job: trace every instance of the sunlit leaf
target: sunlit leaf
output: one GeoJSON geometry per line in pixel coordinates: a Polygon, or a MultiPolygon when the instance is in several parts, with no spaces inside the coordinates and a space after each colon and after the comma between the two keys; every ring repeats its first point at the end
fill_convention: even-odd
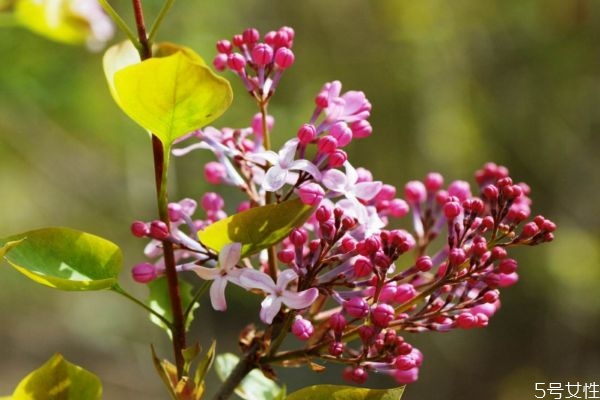
{"type": "MultiPolygon", "coordinates": [[[[267,378],[259,369],[254,369],[243,379],[239,386],[235,389],[235,393],[242,398],[246,400],[274,400],[278,399],[282,390],[275,382],[267,378]]],[[[217,374],[222,381],[225,381],[229,375],[233,370],[239,361],[239,359],[235,354],[228,353],[217,355],[215,363],[215,369],[217,374]]]]}
{"type": "Polygon", "coordinates": [[[205,246],[219,252],[224,245],[237,242],[242,244],[242,257],[250,255],[280,242],[295,228],[300,226],[307,220],[315,208],[303,204],[300,199],[293,199],[281,203],[252,208],[213,223],[197,234],[200,240],[205,246]]]}
{"type": "Polygon", "coordinates": [[[101,383],[97,376],[76,365],[67,362],[60,354],[56,354],[41,367],[28,375],[19,383],[12,396],[4,399],[21,400],[98,400],[102,398],[102,388],[101,383]]]}
{"type": "Polygon", "coordinates": [[[104,67],[111,92],[117,103],[126,114],[140,125],[157,136],[167,147],[176,139],[211,122],[220,116],[229,106],[232,100],[232,93],[229,81],[214,74],[202,59],[190,49],[167,43],[157,45],[153,52],[155,57],[139,62],[132,63],[131,47],[121,44],[108,50],[104,59],[104,67]]]}
{"type": "MultiPolygon", "coordinates": [[[[167,278],[165,277],[161,277],[147,284],[148,285],[150,292],[148,300],[148,305],[156,312],[164,317],[169,321],[173,321],[167,278]]],[[[193,287],[194,286],[183,280],[179,280],[179,287],[182,303],[184,309],[188,307],[193,299],[193,287]]],[[[150,314],[151,321],[162,328],[166,330],[169,335],[171,334],[169,329],[159,318],[152,314],[150,314]]],[[[193,319],[193,310],[189,314],[188,320],[186,322],[186,329],[189,327],[193,319]]],[[[197,303],[193,305],[193,309],[197,308],[199,305],[197,303]]]]}
{"type": "Polygon", "coordinates": [[[4,257],[13,267],[29,278],[41,284],[58,289],[70,291],[84,291],[108,289],[115,285],[122,266],[122,254],[118,246],[107,240],[91,234],[67,228],[44,228],[23,233],[6,238],[0,239],[0,246],[8,248],[4,257]],[[19,240],[18,244],[11,243],[19,240]]]}
{"type": "Polygon", "coordinates": [[[400,400],[404,391],[404,387],[388,389],[371,389],[334,385],[316,385],[301,389],[287,396],[285,400],[400,400]]]}
{"type": "Polygon", "coordinates": [[[211,345],[202,358],[199,362],[196,370],[195,377],[195,382],[197,386],[204,386],[203,381],[206,374],[211,367],[214,361],[216,354],[216,340],[213,340],[211,345]]]}

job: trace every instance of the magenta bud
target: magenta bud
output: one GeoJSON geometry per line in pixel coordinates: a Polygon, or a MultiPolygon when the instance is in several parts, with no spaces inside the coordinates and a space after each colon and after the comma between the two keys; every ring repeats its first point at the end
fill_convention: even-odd
{"type": "Polygon", "coordinates": [[[321,186],[313,182],[308,183],[303,185],[298,189],[298,194],[303,204],[311,206],[317,206],[322,201],[325,196],[325,192],[321,186]]]}
{"type": "Polygon", "coordinates": [[[454,248],[449,251],[448,259],[451,265],[457,266],[462,264],[462,263],[466,261],[467,257],[465,251],[461,248],[454,248]]]}
{"type": "Polygon", "coordinates": [[[135,265],[132,269],[132,277],[136,282],[141,283],[147,283],[152,281],[158,277],[158,273],[156,268],[153,264],[147,263],[142,263],[135,265]]]}
{"type": "Polygon", "coordinates": [[[216,161],[212,161],[205,164],[204,169],[204,176],[207,182],[211,184],[218,184],[222,183],[224,179],[227,175],[225,167],[220,163],[216,161]]]}
{"type": "Polygon", "coordinates": [[[405,186],[404,191],[405,197],[408,202],[412,204],[417,204],[422,202],[426,199],[427,195],[425,186],[422,182],[418,181],[409,181],[405,186]]]}
{"type": "Polygon", "coordinates": [[[409,213],[410,208],[408,204],[405,200],[401,199],[394,199],[389,202],[388,207],[388,212],[392,217],[399,218],[403,217],[409,213]]]}
{"type": "Polygon", "coordinates": [[[368,372],[364,368],[359,366],[355,367],[349,366],[344,369],[342,376],[345,380],[358,384],[364,384],[368,378],[368,372]]]}
{"type": "Polygon", "coordinates": [[[499,292],[496,290],[490,290],[486,292],[485,292],[482,297],[485,303],[495,303],[499,298],[499,292]]]}
{"type": "Polygon", "coordinates": [[[295,258],[295,251],[292,249],[283,249],[277,253],[277,257],[282,263],[287,264],[291,264],[295,258]]]}
{"type": "Polygon", "coordinates": [[[308,320],[305,319],[300,316],[296,316],[291,328],[292,333],[300,340],[306,340],[310,338],[314,332],[314,328],[312,323],[308,320]]]}
{"type": "Polygon", "coordinates": [[[394,302],[395,300],[396,295],[397,291],[397,283],[393,281],[394,282],[389,282],[385,284],[384,285],[381,290],[379,296],[378,301],[388,303],[394,302]]]}
{"type": "Polygon", "coordinates": [[[345,347],[343,343],[335,341],[330,343],[328,351],[329,351],[329,354],[336,357],[342,355],[345,347]]]}
{"type": "Polygon", "coordinates": [[[329,135],[319,138],[317,142],[317,148],[319,153],[323,153],[327,154],[331,153],[337,149],[338,143],[337,145],[337,140],[333,137],[329,135]]]}
{"type": "Polygon", "coordinates": [[[525,238],[529,238],[534,236],[538,234],[540,232],[540,228],[538,226],[535,222],[530,222],[526,224],[525,224],[522,229],[521,236],[525,238]]]}
{"type": "Polygon", "coordinates": [[[294,246],[299,247],[303,246],[306,242],[308,238],[307,232],[301,229],[295,228],[290,232],[289,238],[291,242],[294,246]]]}
{"type": "Polygon", "coordinates": [[[379,327],[384,328],[388,326],[395,316],[395,310],[391,305],[383,303],[378,303],[371,308],[371,320],[373,324],[379,327]]]}
{"type": "Polygon", "coordinates": [[[273,51],[272,47],[264,43],[260,43],[253,47],[251,52],[252,58],[255,64],[262,66],[269,64],[273,58],[273,51]]]}
{"type": "Polygon", "coordinates": [[[224,199],[218,194],[214,192],[207,192],[202,196],[201,203],[203,209],[208,212],[215,212],[221,210],[224,206],[224,199]]]}
{"type": "Polygon", "coordinates": [[[143,237],[147,236],[150,232],[150,230],[148,226],[145,222],[141,221],[134,221],[131,225],[130,229],[133,235],[140,238],[143,237]]]}
{"type": "Polygon", "coordinates": [[[286,47],[279,47],[275,53],[274,61],[277,67],[281,69],[286,69],[290,67],[294,64],[295,58],[293,51],[286,47]]]}
{"type": "Polygon", "coordinates": [[[242,72],[244,70],[246,63],[246,61],[242,55],[238,53],[233,53],[228,55],[227,66],[234,71],[238,72],[242,72]]]}
{"type": "Polygon", "coordinates": [[[503,259],[507,257],[507,252],[505,248],[504,247],[496,246],[492,249],[491,254],[492,258],[496,260],[498,260],[503,259]]]}
{"type": "Polygon", "coordinates": [[[257,29],[253,28],[247,28],[242,34],[242,38],[244,43],[250,45],[251,45],[257,42],[260,36],[260,35],[257,29]]]}
{"type": "Polygon", "coordinates": [[[404,283],[397,285],[395,299],[397,303],[401,304],[411,300],[417,295],[417,291],[413,285],[409,283],[404,283]]]}
{"type": "Polygon", "coordinates": [[[343,313],[337,312],[339,313],[335,313],[329,318],[328,322],[330,327],[334,332],[339,333],[343,332],[343,331],[346,327],[347,323],[345,317],[341,314],[343,313]]]}
{"type": "Polygon", "coordinates": [[[228,40],[223,39],[225,40],[219,40],[216,45],[217,51],[220,53],[228,54],[232,51],[233,47],[231,42],[228,40]]]}
{"type": "Polygon", "coordinates": [[[345,147],[351,142],[352,138],[352,131],[345,122],[336,122],[330,129],[330,135],[334,137],[337,141],[338,147],[345,147]]]}
{"type": "Polygon", "coordinates": [[[338,168],[342,166],[347,161],[348,157],[345,151],[344,151],[340,149],[336,149],[331,153],[329,155],[328,165],[332,168],[338,168]]]}
{"type": "Polygon", "coordinates": [[[356,247],[356,240],[351,237],[347,236],[342,239],[341,243],[341,247],[344,253],[347,253],[353,251],[356,247]]]}
{"type": "Polygon", "coordinates": [[[367,302],[363,298],[359,297],[353,297],[343,303],[344,310],[352,317],[360,318],[364,318],[369,314],[370,308],[367,302]]]}
{"type": "Polygon", "coordinates": [[[365,138],[371,135],[373,130],[371,124],[366,120],[358,120],[350,124],[350,128],[352,132],[352,136],[356,139],[365,138]]]}
{"type": "Polygon", "coordinates": [[[328,221],[331,217],[332,213],[330,209],[324,206],[319,206],[315,214],[317,221],[322,222],[328,221]]]}
{"type": "Polygon", "coordinates": [[[227,68],[227,64],[228,58],[227,54],[219,53],[213,60],[213,65],[217,71],[223,71],[227,68]]]}
{"type": "Polygon", "coordinates": [[[444,182],[444,180],[443,176],[439,173],[435,172],[428,173],[424,181],[424,184],[428,192],[435,192],[439,190],[442,186],[444,182]]]}
{"type": "Polygon", "coordinates": [[[443,209],[445,217],[449,220],[453,220],[455,218],[461,213],[462,209],[462,208],[458,202],[452,201],[450,201],[445,204],[444,205],[443,209]]]}
{"type": "Polygon", "coordinates": [[[418,270],[422,272],[426,272],[432,269],[433,265],[433,263],[430,257],[425,255],[424,256],[420,256],[416,261],[415,265],[418,270]]]}
{"type": "Polygon", "coordinates": [[[163,240],[169,237],[170,232],[168,226],[162,221],[156,220],[151,222],[149,235],[153,238],[159,240],[163,240]]]}
{"type": "Polygon", "coordinates": [[[456,316],[455,319],[456,324],[459,328],[464,329],[469,329],[473,328],[477,326],[477,317],[474,315],[468,312],[462,312],[462,313],[456,316]]]}
{"type": "Polygon", "coordinates": [[[297,136],[301,143],[306,145],[313,141],[317,136],[317,134],[315,126],[311,124],[303,124],[298,131],[297,136]]]}
{"type": "Polygon", "coordinates": [[[335,224],[331,221],[326,221],[324,222],[319,224],[319,229],[320,237],[324,239],[333,239],[334,236],[336,232],[335,224]]]}

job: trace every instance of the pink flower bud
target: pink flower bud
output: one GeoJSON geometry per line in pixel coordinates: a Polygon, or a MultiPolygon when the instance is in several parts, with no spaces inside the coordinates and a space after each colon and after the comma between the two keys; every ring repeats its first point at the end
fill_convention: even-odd
{"type": "Polygon", "coordinates": [[[453,182],[449,185],[447,190],[449,195],[457,197],[460,202],[461,202],[472,196],[469,183],[465,181],[458,180],[453,182]]]}
{"type": "Polygon", "coordinates": [[[260,36],[260,35],[257,29],[253,28],[247,28],[242,34],[242,38],[245,44],[250,45],[251,45],[257,42],[260,36]]]}
{"type": "Polygon", "coordinates": [[[217,71],[223,71],[225,70],[227,66],[228,58],[227,54],[220,53],[213,60],[213,65],[217,71]]]}
{"type": "Polygon", "coordinates": [[[273,51],[272,47],[267,44],[263,43],[259,43],[253,48],[251,52],[252,58],[255,64],[259,66],[263,66],[268,64],[272,61],[273,57],[273,51]]]}
{"type": "Polygon", "coordinates": [[[375,336],[376,332],[375,328],[369,325],[363,325],[358,328],[358,333],[363,343],[368,344],[370,344],[372,340],[375,336]]]}
{"type": "Polygon", "coordinates": [[[168,227],[164,222],[159,220],[156,220],[151,222],[149,235],[153,238],[159,240],[163,240],[169,237],[170,232],[168,227]]]}
{"type": "Polygon", "coordinates": [[[301,143],[305,145],[308,144],[314,140],[317,136],[317,134],[315,126],[311,124],[303,124],[298,131],[297,136],[301,143]]]}
{"type": "Polygon", "coordinates": [[[467,257],[465,251],[461,248],[454,248],[449,251],[448,259],[451,265],[457,266],[462,264],[462,263],[466,261],[467,257]]]}
{"type": "Polygon", "coordinates": [[[397,286],[396,282],[387,282],[382,288],[379,295],[378,301],[386,303],[390,303],[394,301],[396,296],[397,290],[397,286]]]}
{"type": "Polygon", "coordinates": [[[412,204],[417,204],[422,202],[426,199],[427,195],[425,186],[422,182],[418,181],[409,181],[405,186],[404,191],[406,200],[412,204]]]}
{"type": "Polygon", "coordinates": [[[378,303],[372,307],[371,314],[371,320],[375,326],[384,328],[388,326],[390,322],[394,319],[395,315],[394,309],[391,305],[383,303],[378,303]]]}
{"type": "Polygon", "coordinates": [[[133,235],[140,238],[143,237],[147,236],[150,232],[150,230],[148,226],[145,222],[139,221],[134,221],[131,225],[130,229],[133,235]]]}
{"type": "Polygon", "coordinates": [[[345,317],[341,314],[343,313],[337,312],[339,313],[335,313],[329,318],[328,322],[330,327],[334,332],[339,333],[343,332],[343,331],[346,327],[347,323],[345,317]]]}
{"type": "Polygon", "coordinates": [[[328,350],[330,355],[337,357],[338,356],[342,355],[345,347],[343,343],[335,341],[330,343],[328,350]]]}
{"type": "Polygon", "coordinates": [[[319,185],[313,182],[308,183],[303,185],[298,189],[298,194],[302,202],[306,205],[313,206],[317,206],[323,199],[325,195],[323,188],[319,185]]]}
{"type": "Polygon", "coordinates": [[[507,256],[507,252],[505,248],[499,246],[495,246],[492,250],[491,253],[491,257],[496,260],[500,260],[505,258],[507,256]]]}
{"type": "Polygon", "coordinates": [[[371,135],[373,130],[371,124],[367,120],[361,119],[362,120],[355,121],[350,124],[350,128],[352,132],[352,136],[356,139],[365,138],[371,135]]]}
{"type": "Polygon", "coordinates": [[[207,163],[204,167],[204,176],[207,182],[211,184],[218,184],[222,183],[225,177],[227,176],[225,167],[221,163],[214,161],[207,163]]]}
{"type": "Polygon", "coordinates": [[[336,150],[329,154],[329,158],[328,163],[329,167],[333,168],[337,168],[342,166],[346,162],[348,158],[347,154],[343,150],[337,149],[336,150]]]}
{"type": "Polygon", "coordinates": [[[358,384],[364,384],[368,378],[368,374],[366,370],[359,366],[355,367],[349,366],[344,369],[342,376],[345,380],[358,384]]]}
{"type": "Polygon", "coordinates": [[[338,145],[337,141],[334,137],[330,136],[325,136],[320,138],[319,138],[317,142],[317,148],[319,153],[323,153],[327,154],[331,153],[336,150],[338,145]]]}
{"type": "Polygon", "coordinates": [[[306,242],[308,238],[307,232],[303,230],[298,228],[294,228],[291,232],[289,236],[289,238],[292,244],[297,247],[302,247],[306,242]]]}
{"type": "Polygon", "coordinates": [[[489,318],[486,314],[480,313],[479,313],[476,315],[477,319],[477,327],[481,327],[480,328],[488,326],[489,318]]]}
{"type": "Polygon", "coordinates": [[[306,340],[310,338],[314,332],[314,328],[311,322],[305,319],[300,316],[296,316],[291,328],[292,333],[300,340],[306,340]]]}
{"type": "Polygon", "coordinates": [[[496,285],[502,288],[508,287],[513,285],[517,282],[519,278],[517,272],[513,272],[509,274],[499,274],[499,279],[496,285]]]}
{"type": "Polygon", "coordinates": [[[337,141],[338,147],[344,147],[350,143],[352,139],[352,131],[345,122],[336,122],[330,129],[330,135],[334,137],[337,141]]]}
{"type": "Polygon", "coordinates": [[[278,252],[277,255],[278,260],[285,264],[290,264],[294,261],[295,257],[295,251],[292,249],[283,249],[278,252]]]}
{"type": "Polygon", "coordinates": [[[158,273],[156,268],[153,264],[147,263],[141,263],[134,266],[132,270],[132,277],[136,282],[141,283],[147,283],[152,281],[158,277],[158,273]]]}
{"type": "Polygon", "coordinates": [[[461,214],[462,208],[458,202],[452,201],[450,201],[445,204],[444,205],[443,209],[445,217],[449,220],[452,220],[461,214]]]}
{"type": "Polygon", "coordinates": [[[417,295],[417,291],[413,285],[409,283],[404,283],[397,285],[395,300],[398,304],[402,304],[413,299],[417,295]]]}
{"type": "MultiPolygon", "coordinates": [[[[258,137],[263,137],[264,135],[262,115],[261,113],[256,113],[253,117],[251,123],[252,130],[254,135],[258,137]]],[[[267,114],[266,120],[267,126],[267,130],[270,131],[273,129],[275,121],[273,116],[267,114]]]]}
{"type": "Polygon", "coordinates": [[[208,212],[213,212],[221,210],[224,206],[224,199],[218,194],[214,192],[206,192],[202,197],[201,201],[201,205],[204,210],[208,212]]]}
{"type": "Polygon", "coordinates": [[[435,172],[430,172],[426,177],[424,181],[424,184],[428,192],[434,192],[438,191],[442,187],[444,180],[443,176],[439,173],[435,172]]]}
{"type": "Polygon", "coordinates": [[[368,304],[363,298],[359,297],[353,297],[343,303],[344,310],[351,316],[358,318],[362,318],[366,317],[369,313],[370,309],[368,304]]]}
{"type": "Polygon", "coordinates": [[[224,40],[219,40],[216,45],[217,51],[220,53],[228,54],[232,51],[233,47],[231,42],[227,40],[223,39],[224,40]]]}
{"type": "Polygon", "coordinates": [[[415,265],[418,270],[422,272],[426,272],[430,270],[433,266],[433,263],[430,257],[425,255],[426,256],[420,256],[416,261],[415,265]]]}
{"type": "Polygon", "coordinates": [[[510,274],[514,273],[517,269],[518,264],[516,260],[509,258],[507,258],[502,260],[498,266],[498,270],[503,274],[510,274]]]}
{"type": "Polygon", "coordinates": [[[456,324],[459,328],[464,329],[469,329],[473,328],[477,326],[477,317],[473,314],[469,312],[462,312],[462,313],[456,316],[455,319],[456,324]]]}
{"type": "Polygon", "coordinates": [[[401,199],[394,199],[390,201],[388,207],[388,211],[391,216],[396,218],[400,218],[408,214],[410,209],[408,204],[405,200],[401,199]]]}
{"type": "Polygon", "coordinates": [[[404,385],[416,382],[418,380],[419,368],[415,367],[407,370],[396,369],[393,374],[394,379],[400,384],[404,384],[404,385]]]}
{"type": "Polygon", "coordinates": [[[228,55],[227,66],[234,71],[240,73],[244,70],[246,63],[246,61],[242,55],[238,53],[232,53],[228,55]]]}
{"type": "Polygon", "coordinates": [[[331,217],[332,213],[330,209],[324,206],[319,206],[315,214],[317,221],[322,222],[328,221],[331,217]]]}
{"type": "Polygon", "coordinates": [[[232,41],[234,46],[239,47],[243,45],[244,43],[244,39],[242,35],[238,34],[236,35],[234,35],[232,41]]]}
{"type": "Polygon", "coordinates": [[[283,70],[289,68],[294,64],[295,58],[293,51],[286,47],[279,47],[275,53],[274,61],[277,67],[283,70]]]}

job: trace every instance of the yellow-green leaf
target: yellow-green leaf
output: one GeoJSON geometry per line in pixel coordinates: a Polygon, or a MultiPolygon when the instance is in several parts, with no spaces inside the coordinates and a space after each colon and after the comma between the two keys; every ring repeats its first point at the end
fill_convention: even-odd
{"type": "MultiPolygon", "coordinates": [[[[280,394],[284,389],[280,388],[274,381],[268,378],[258,369],[254,369],[240,382],[239,386],[235,388],[235,393],[243,399],[248,400],[277,400],[280,394]]],[[[225,381],[239,362],[239,358],[235,355],[231,353],[224,353],[216,357],[215,366],[215,371],[221,380],[225,381]]]]}
{"type": "Polygon", "coordinates": [[[168,147],[174,140],[215,120],[229,107],[233,97],[229,81],[214,74],[202,59],[190,49],[167,43],[157,46],[154,50],[155,57],[132,64],[128,55],[131,51],[121,47],[107,51],[104,61],[105,72],[115,101],[126,114],[140,125],[157,136],[168,147]],[[114,65],[114,60],[128,66],[122,68],[118,65],[114,65]]]}
{"type": "Polygon", "coordinates": [[[287,396],[285,400],[400,400],[404,391],[404,387],[388,389],[372,389],[335,385],[316,385],[301,389],[287,396]]]}
{"type": "Polygon", "coordinates": [[[314,210],[311,206],[304,205],[300,199],[293,199],[281,203],[252,208],[213,223],[198,233],[199,239],[204,245],[216,251],[220,251],[224,245],[237,242],[242,244],[241,256],[244,257],[276,244],[285,238],[295,228],[300,226],[307,220],[314,210]]]}
{"type": "Polygon", "coordinates": [[[0,248],[4,253],[4,258],[17,270],[34,281],[47,286],[68,291],[83,291],[109,289],[115,285],[122,266],[122,254],[118,246],[107,240],[91,234],[67,228],[44,228],[23,233],[6,238],[0,239],[0,248]]]}
{"type": "Polygon", "coordinates": [[[60,354],[56,354],[41,367],[32,372],[28,375],[19,383],[12,396],[5,399],[20,400],[99,400],[102,398],[102,388],[101,383],[97,376],[76,365],[67,362],[60,354]]]}

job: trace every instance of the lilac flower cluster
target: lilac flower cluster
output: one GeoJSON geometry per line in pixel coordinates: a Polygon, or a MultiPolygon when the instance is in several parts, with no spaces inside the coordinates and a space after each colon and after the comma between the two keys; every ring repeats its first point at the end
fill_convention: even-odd
{"type": "Polygon", "coordinates": [[[225,292],[228,282],[264,296],[259,316],[267,326],[258,338],[277,338],[264,343],[265,350],[258,362],[263,369],[272,364],[291,365],[321,359],[345,364],[344,379],[363,384],[371,371],[388,374],[401,383],[415,382],[424,355],[405,340],[401,332],[445,331],[484,327],[500,306],[500,290],[517,282],[517,263],[507,252],[518,245],[535,245],[553,240],[554,223],[541,216],[531,217],[530,187],[523,183],[514,183],[505,167],[489,163],[475,173],[476,195],[467,181],[454,181],[445,187],[441,173],[430,173],[421,181],[407,182],[402,199],[394,186],[374,180],[369,170],[351,165],[344,147],[373,133],[368,121],[371,105],[362,91],[343,92],[338,81],[326,83],[315,97],[315,111],[278,152],[271,150],[266,139],[275,124],[263,106],[271,97],[284,70],[293,63],[293,29],[285,27],[267,34],[262,43],[256,29],[248,29],[231,41],[220,40],[215,65],[218,69],[231,68],[242,80],[262,110],[245,129],[207,127],[185,137],[195,142],[172,152],[179,156],[199,148],[211,151],[217,159],[204,167],[207,182],[232,186],[244,192],[249,199],[237,206],[237,211],[297,197],[314,208],[313,215],[272,250],[241,260],[241,243],[230,243],[217,254],[197,241],[197,232],[226,216],[224,199],[216,193],[206,193],[200,202],[205,218],[192,219],[198,204],[189,198],[169,206],[171,227],[159,222],[136,222],[131,226],[134,235],[153,239],[144,252],[156,262],[139,264],[132,269],[135,281],[148,282],[164,273],[159,241],[169,240],[174,244],[179,271],[194,271],[203,280],[211,281],[210,296],[213,309],[222,311],[227,308],[225,292]],[[299,348],[281,351],[279,336],[290,332],[303,343],[299,348]],[[392,221],[412,214],[413,231],[390,228],[392,221]]]}

